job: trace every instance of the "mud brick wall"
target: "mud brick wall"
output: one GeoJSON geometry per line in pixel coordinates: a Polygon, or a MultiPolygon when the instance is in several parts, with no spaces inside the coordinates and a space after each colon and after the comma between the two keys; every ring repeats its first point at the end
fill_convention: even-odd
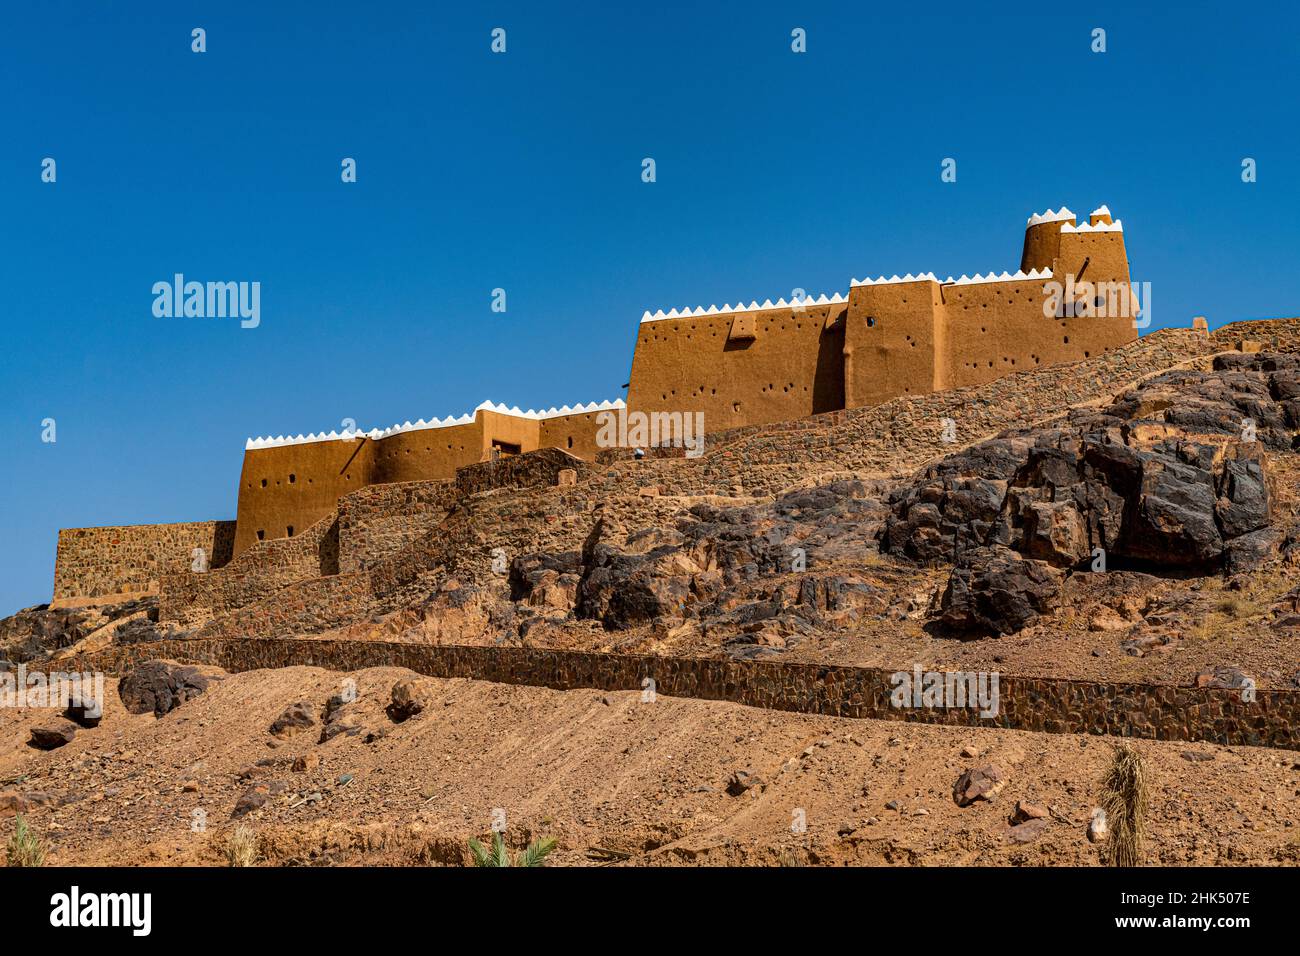
{"type": "Polygon", "coordinates": [[[206,521],[168,524],[62,529],[58,537],[53,598],[57,600],[156,590],[163,576],[191,568],[193,549],[200,546],[208,554],[210,567],[219,567],[230,561],[233,551],[235,521],[206,521]]]}
{"type": "Polygon", "coordinates": [[[967,708],[892,708],[892,670],[779,662],[739,662],[700,658],[629,656],[571,651],[372,642],[277,639],[271,640],[198,640],[129,645],[83,659],[58,664],[62,669],[97,669],[118,675],[144,660],[162,658],[218,665],[231,671],[306,665],[349,671],[376,666],[402,667],[436,678],[463,678],[558,689],[642,690],[645,679],[653,680],[655,693],[667,696],[729,701],[748,706],[841,717],[898,720],[970,727],[994,727],[1041,732],[1102,735],[1300,749],[1300,691],[1256,691],[1254,702],[1243,701],[1238,691],[1155,685],[1105,683],[1000,675],[998,715],[988,719],[967,708]]]}
{"type": "MultiPolygon", "coordinates": [[[[805,478],[808,463],[824,463],[827,472],[848,471],[863,473],[904,474],[953,449],[942,440],[944,417],[954,419],[959,446],[1060,413],[1072,404],[1111,398],[1140,378],[1234,347],[1188,329],[1165,329],[1081,363],[1036,368],[979,385],[892,400],[880,405],[834,412],[797,421],[736,429],[709,436],[703,458],[691,463],[650,459],[633,463],[602,456],[601,462],[612,467],[601,482],[608,493],[635,493],[635,485],[657,484],[663,494],[701,494],[730,486],[747,495],[776,494],[805,478]]],[[[1300,322],[1291,321],[1295,328],[1290,334],[1300,337],[1300,322]]],[[[1242,334],[1227,332],[1228,338],[1241,339],[1242,334]]],[[[1244,323],[1252,329],[1268,323],[1244,323]]]]}
{"type": "Polygon", "coordinates": [[[331,514],[314,524],[300,535],[263,541],[242,552],[222,567],[200,574],[187,569],[163,577],[160,588],[159,620],[188,624],[258,601],[292,583],[339,573],[339,531],[337,519],[331,514]]]}
{"type": "Polygon", "coordinates": [[[339,570],[346,573],[363,570],[379,560],[397,552],[434,528],[442,521],[458,494],[453,482],[445,480],[374,485],[342,497],[338,506],[339,534],[339,570]]]}

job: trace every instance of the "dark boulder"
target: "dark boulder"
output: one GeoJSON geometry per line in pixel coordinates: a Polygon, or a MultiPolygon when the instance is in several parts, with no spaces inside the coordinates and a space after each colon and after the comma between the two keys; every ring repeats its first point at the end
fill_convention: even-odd
{"type": "Polygon", "coordinates": [[[212,682],[224,678],[225,672],[217,668],[179,664],[173,661],[155,660],[138,665],[122,678],[118,685],[119,695],[129,713],[138,714],[152,711],[158,718],[207,691],[212,682]]]}
{"type": "Polygon", "coordinates": [[[994,545],[963,554],[963,563],[953,568],[941,600],[941,619],[944,625],[957,631],[988,633],[1000,635],[1018,631],[1037,618],[1053,610],[1060,591],[1062,573],[1041,561],[1027,560],[1008,548],[994,545]]]}
{"type": "Polygon", "coordinates": [[[78,725],[69,720],[61,718],[54,722],[31,728],[29,744],[34,748],[44,750],[51,750],[64,746],[72,741],[78,729],[78,725]]]}
{"type": "Polygon", "coordinates": [[[318,721],[316,707],[312,702],[303,700],[293,703],[282,712],[270,726],[269,731],[272,736],[284,739],[290,738],[317,725],[318,721]]]}

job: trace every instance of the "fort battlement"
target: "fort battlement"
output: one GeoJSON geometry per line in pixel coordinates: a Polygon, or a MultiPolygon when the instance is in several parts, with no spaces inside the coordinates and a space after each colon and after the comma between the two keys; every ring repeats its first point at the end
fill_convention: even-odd
{"type": "Polygon", "coordinates": [[[332,512],[341,497],[371,485],[453,478],[459,468],[495,457],[516,455],[548,447],[559,448],[585,460],[595,460],[600,413],[616,412],[625,408],[622,399],[525,412],[486,400],[469,415],[396,424],[385,429],[248,439],[240,481],[234,550],[237,555],[259,541],[294,536],[332,512]]]}
{"type": "Polygon", "coordinates": [[[467,413],[459,417],[435,418],[395,424],[384,429],[331,431],[304,435],[249,438],[246,442],[246,451],[324,441],[339,441],[350,442],[363,438],[376,441],[407,432],[474,424],[478,412],[485,411],[515,418],[539,421],[607,410],[616,410],[626,407],[621,399],[612,401],[594,402],[539,411],[530,409],[526,411],[487,400],[476,407],[473,413],[467,413]]]}
{"type": "MultiPolygon", "coordinates": [[[[527,411],[486,401],[460,417],[422,419],[364,431],[335,431],[248,438],[238,488],[237,514],[229,553],[221,546],[221,560],[236,557],[258,543],[300,535],[337,511],[340,499],[370,486],[450,480],[465,466],[551,447],[590,462],[602,448],[602,420],[607,412],[700,418],[707,434],[888,402],[892,399],[981,384],[1036,366],[1082,361],[1137,338],[1122,222],[1101,205],[1083,223],[1066,207],[1030,215],[1026,221],[1019,270],[940,278],[931,271],[850,280],[847,289],[828,294],[644,312],[639,324],[626,399],[527,411]]],[[[71,558],[71,536],[57,589],[62,597],[81,588],[101,592],[117,580],[148,588],[160,574],[141,557],[130,559],[141,567],[129,574],[90,566],[101,558],[71,558]]],[[[130,539],[152,542],[151,533],[131,532],[130,539]]],[[[126,540],[111,532],[104,541],[126,540]]]]}
{"type": "Polygon", "coordinates": [[[797,418],[832,410],[878,404],[900,396],[982,383],[1026,367],[1083,359],[1136,338],[1136,296],[1132,296],[1122,224],[1102,205],[1082,225],[1067,207],[1030,215],[1026,221],[1020,269],[939,279],[933,271],[850,280],[847,294],[736,306],[703,306],[644,313],[635,351],[628,400],[630,409],[647,411],[702,410],[706,433],[797,418]]]}

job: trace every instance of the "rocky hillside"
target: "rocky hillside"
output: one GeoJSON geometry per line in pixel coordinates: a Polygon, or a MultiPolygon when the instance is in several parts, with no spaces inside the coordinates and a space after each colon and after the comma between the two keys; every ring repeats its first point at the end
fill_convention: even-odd
{"type": "MultiPolygon", "coordinates": [[[[1071,676],[1098,674],[1098,658],[1142,658],[1182,633],[1185,652],[1209,611],[1229,617],[1238,632],[1268,631],[1249,659],[1265,683],[1292,684],[1300,643],[1293,570],[1300,559],[1296,490],[1300,360],[1289,354],[1221,355],[1207,371],[1188,369],[1156,375],[1099,406],[1076,408],[1050,425],[1013,430],[942,457],[907,479],[839,480],[740,505],[723,498],[658,498],[652,519],[631,527],[624,516],[598,516],[580,547],[525,553],[511,560],[504,582],[487,575],[448,576],[421,605],[346,628],[343,633],[456,643],[501,643],[758,658],[791,654],[807,659],[897,664],[932,659],[945,641],[1020,636],[1037,623],[1068,626],[1083,615],[1090,633],[1122,637],[1093,647],[1071,676]]],[[[1204,640],[1170,672],[1173,655],[1157,654],[1141,672],[1151,679],[1189,681],[1242,655],[1204,640]]],[[[1033,647],[1023,661],[1026,672],[1038,672],[1033,647]]],[[[1108,676],[1133,676],[1132,670],[1109,668],[1108,676]]],[[[1017,650],[1004,647],[1004,658],[1016,663],[1017,650]]]]}
{"type": "MultiPolygon", "coordinates": [[[[268,573],[256,557],[165,594],[95,608],[33,608],[0,622],[0,655],[9,663],[52,661],[135,642],[161,659],[174,638],[289,638],[548,648],[761,661],[972,671],[1157,685],[1300,689],[1300,360],[1295,352],[1215,352],[1188,337],[1156,336],[1086,366],[1034,371],[976,389],[719,437],[703,459],[617,457],[571,470],[557,451],[469,477],[464,488],[381,487],[342,524],[365,543],[328,575],[311,552],[268,573]],[[968,409],[952,442],[938,419],[968,409]],[[395,501],[427,504],[407,526],[395,501]],[[175,617],[177,595],[204,595],[175,617]]],[[[104,716],[8,708],[0,716],[0,833],[22,811],[48,840],[54,863],[219,863],[238,824],[255,826],[261,859],[277,864],[465,863],[467,837],[484,834],[496,809],[508,808],[512,841],[556,835],[563,864],[1097,863],[1087,830],[1109,749],[1096,737],[829,718],[664,695],[649,706],[638,692],[567,690],[427,678],[389,666],[343,674],[300,666],[226,674],[218,669],[154,661],[113,682],[104,716]],[[790,830],[797,809],[807,829],[790,830]]],[[[1151,860],[1166,863],[1297,863],[1300,791],[1286,750],[1141,742],[1152,778],[1151,860]]]]}
{"type": "MultiPolygon", "coordinates": [[[[1189,683],[1232,667],[1265,686],[1294,686],[1300,653],[1300,598],[1293,569],[1300,557],[1296,475],[1300,470],[1300,362],[1294,353],[1227,353],[1147,376],[1117,393],[949,450],[911,473],[874,477],[842,471],[827,478],[815,462],[804,482],[773,496],[665,493],[672,482],[640,483],[665,474],[696,475],[758,433],[740,435],[712,450],[713,463],[684,459],[615,463],[605,471],[585,468],[577,487],[492,487],[452,503],[436,527],[361,573],[294,582],[243,608],[185,625],[163,621],[149,600],[109,608],[25,612],[0,624],[0,648],[12,662],[166,636],[292,636],[528,646],[910,667],[914,661],[1049,676],[1189,683]]],[[[855,449],[861,419],[823,425],[855,449]]],[[[808,433],[774,425],[770,440],[808,433]]]]}

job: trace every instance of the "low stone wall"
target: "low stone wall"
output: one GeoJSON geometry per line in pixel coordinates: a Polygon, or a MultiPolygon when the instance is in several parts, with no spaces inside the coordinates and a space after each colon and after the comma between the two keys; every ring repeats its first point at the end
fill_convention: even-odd
{"type": "Polygon", "coordinates": [[[340,498],[338,505],[340,550],[339,570],[346,573],[363,570],[377,561],[397,552],[434,528],[442,521],[458,494],[454,482],[447,480],[372,485],[340,498]]]}
{"type": "Polygon", "coordinates": [[[62,529],[58,537],[53,598],[57,600],[157,590],[164,576],[190,570],[194,548],[204,548],[210,567],[220,567],[232,559],[235,521],[205,521],[165,524],[62,529]]]}
{"type": "Polygon", "coordinates": [[[1281,319],[1257,320],[1229,323],[1212,332],[1209,337],[1214,344],[1216,352],[1237,349],[1242,341],[1258,342],[1266,351],[1300,352],[1300,318],[1279,318],[1281,319]]]}
{"type": "Polygon", "coordinates": [[[892,708],[892,670],[782,662],[740,662],[701,658],[633,656],[542,649],[276,639],[160,642],[125,646],[80,660],[60,662],[61,670],[102,670],[116,675],[145,660],[163,658],[218,665],[231,671],[306,665],[347,672],[373,666],[403,667],[436,678],[462,678],[561,689],[645,690],[650,679],[658,695],[728,701],[750,706],[840,717],[898,720],[971,727],[994,727],[1041,732],[1102,735],[1300,749],[1300,691],[1256,690],[1253,701],[1243,701],[1240,691],[1079,681],[1000,675],[997,716],[986,718],[967,708],[892,708]]]}
{"type": "Polygon", "coordinates": [[[191,624],[262,599],[292,583],[337,574],[339,569],[339,529],[335,515],[328,515],[297,536],[260,542],[242,552],[225,566],[202,573],[186,570],[163,576],[160,589],[159,614],[162,621],[191,624]]]}
{"type": "Polygon", "coordinates": [[[203,639],[230,639],[257,638],[261,635],[293,633],[316,633],[357,619],[368,613],[373,597],[368,572],[359,572],[321,577],[288,583],[262,599],[236,608],[214,618],[199,629],[196,636],[203,639]]]}
{"type": "Polygon", "coordinates": [[[545,448],[523,454],[465,466],[457,470],[455,483],[460,495],[465,496],[499,488],[551,487],[558,484],[559,473],[566,469],[575,471],[579,481],[591,470],[591,464],[560,449],[545,448]]]}

